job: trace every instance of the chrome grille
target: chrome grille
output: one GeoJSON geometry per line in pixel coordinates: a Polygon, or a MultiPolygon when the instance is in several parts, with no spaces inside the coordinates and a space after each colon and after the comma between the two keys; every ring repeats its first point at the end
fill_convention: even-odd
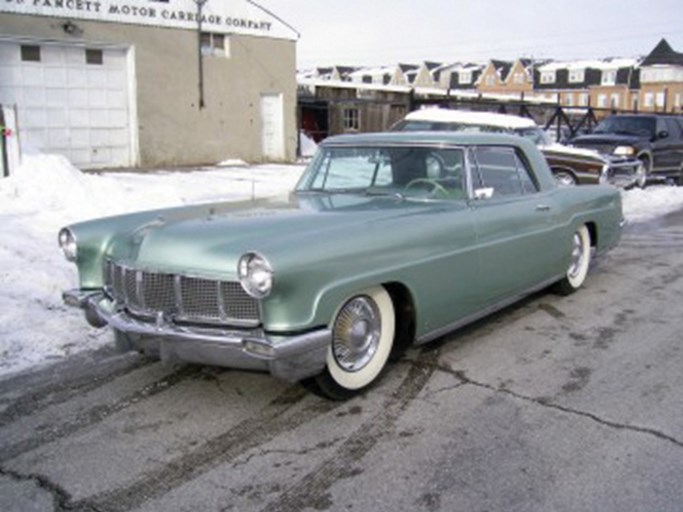
{"type": "Polygon", "coordinates": [[[161,313],[168,317],[180,322],[219,324],[242,326],[257,326],[260,320],[257,300],[246,294],[238,282],[215,280],[164,273],[145,271],[107,261],[104,268],[105,286],[109,294],[119,303],[135,314],[155,318],[161,313]]]}
{"type": "Polygon", "coordinates": [[[258,306],[257,301],[245,293],[240,284],[236,282],[227,282],[225,281],[220,283],[220,295],[227,315],[232,317],[243,318],[259,318],[258,306]]]}
{"type": "Polygon", "coordinates": [[[182,304],[183,316],[218,320],[222,317],[219,305],[219,282],[197,278],[185,277],[180,277],[180,292],[183,299],[182,304]]]}

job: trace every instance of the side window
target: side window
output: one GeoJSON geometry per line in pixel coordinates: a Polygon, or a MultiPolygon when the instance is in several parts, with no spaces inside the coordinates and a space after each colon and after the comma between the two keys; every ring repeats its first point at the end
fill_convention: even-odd
{"type": "Polygon", "coordinates": [[[682,136],[680,126],[676,120],[672,118],[666,118],[667,131],[672,139],[680,139],[682,136]]]}
{"type": "Polygon", "coordinates": [[[668,131],[668,127],[665,122],[665,118],[657,118],[656,121],[656,135],[657,135],[663,131],[668,131]]]}
{"type": "Polygon", "coordinates": [[[492,189],[492,197],[514,197],[536,192],[537,188],[524,161],[518,157],[513,148],[505,147],[479,147],[474,150],[475,162],[475,168],[473,172],[473,181],[474,189],[492,189]]]}

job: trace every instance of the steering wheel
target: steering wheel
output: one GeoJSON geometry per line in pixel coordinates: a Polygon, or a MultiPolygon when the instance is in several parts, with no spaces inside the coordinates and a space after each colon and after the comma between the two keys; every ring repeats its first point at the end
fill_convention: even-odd
{"type": "Polygon", "coordinates": [[[431,196],[435,196],[440,193],[446,199],[450,197],[450,194],[446,188],[435,180],[428,178],[418,178],[412,180],[405,186],[405,190],[407,190],[418,185],[424,185],[422,184],[430,185],[429,194],[431,196]]]}

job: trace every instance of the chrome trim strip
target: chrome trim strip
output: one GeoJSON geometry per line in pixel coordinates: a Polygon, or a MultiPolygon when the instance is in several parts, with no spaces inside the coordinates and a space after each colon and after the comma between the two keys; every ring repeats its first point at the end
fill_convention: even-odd
{"type": "Polygon", "coordinates": [[[143,279],[143,273],[139,270],[135,270],[136,288],[136,293],[138,301],[141,306],[143,310],[147,310],[144,298],[144,294],[142,289],[143,279]]]}
{"type": "Polygon", "coordinates": [[[228,318],[225,306],[225,301],[221,289],[221,282],[216,280],[216,288],[218,307],[219,318],[222,323],[227,323],[228,318]]]}
{"type": "Polygon", "coordinates": [[[522,298],[541,290],[563,278],[563,273],[531,287],[525,291],[511,296],[474,313],[458,320],[448,325],[425,334],[416,339],[415,345],[427,343],[443,336],[468,324],[476,321],[517,302],[522,298]]]}
{"type": "Polygon", "coordinates": [[[175,274],[173,277],[173,285],[175,304],[177,310],[176,313],[179,316],[184,316],[184,307],[182,299],[181,282],[181,278],[180,274],[175,274]]]}

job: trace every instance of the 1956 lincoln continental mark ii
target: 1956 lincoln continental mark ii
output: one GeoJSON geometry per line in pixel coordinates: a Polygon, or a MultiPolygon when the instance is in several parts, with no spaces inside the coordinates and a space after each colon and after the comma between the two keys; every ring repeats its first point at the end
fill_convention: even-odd
{"type": "Polygon", "coordinates": [[[610,185],[558,188],[543,156],[531,142],[512,135],[437,133],[389,133],[330,137],[322,145],[288,198],[201,205],[129,214],[75,224],[61,230],[58,240],[67,259],[78,265],[79,288],[63,293],[66,303],[83,308],[91,325],[112,327],[119,350],[142,350],[164,359],[265,371],[289,381],[305,381],[330,398],[345,399],[370,386],[382,372],[390,355],[412,343],[423,344],[551,284],[563,295],[576,291],[586,278],[592,256],[617,245],[623,224],[620,193],[610,185]]]}

